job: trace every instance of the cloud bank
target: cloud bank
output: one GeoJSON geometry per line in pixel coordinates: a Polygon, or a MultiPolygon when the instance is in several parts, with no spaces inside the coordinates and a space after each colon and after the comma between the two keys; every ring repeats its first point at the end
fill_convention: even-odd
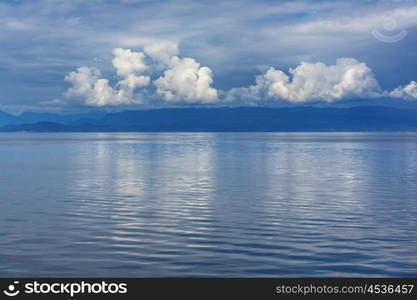
{"type": "Polygon", "coordinates": [[[144,104],[154,101],[161,101],[168,104],[218,104],[236,102],[248,103],[261,105],[267,101],[278,101],[299,104],[310,102],[322,102],[329,103],[350,99],[365,99],[387,97],[406,99],[417,99],[417,83],[413,81],[405,86],[401,86],[391,91],[382,90],[371,69],[365,63],[352,58],[338,58],[334,65],[327,65],[321,62],[302,62],[287,72],[271,67],[263,74],[256,76],[255,84],[245,87],[233,88],[226,91],[221,91],[212,86],[213,82],[213,75],[210,68],[202,65],[193,58],[186,57],[182,58],[178,56],[178,45],[174,43],[159,42],[145,45],[142,52],[136,52],[129,49],[114,48],[112,62],[118,81],[111,85],[109,80],[103,77],[98,69],[84,66],[68,74],[64,79],[72,85],[64,95],[70,100],[75,99],[84,106],[104,106],[144,104]]]}
{"type": "Polygon", "coordinates": [[[319,101],[330,102],[350,98],[368,98],[378,96],[380,88],[371,70],[367,65],[352,58],[342,58],[337,60],[335,65],[328,66],[323,63],[311,63],[303,62],[295,68],[289,70],[290,77],[283,72],[272,67],[264,74],[256,77],[256,84],[248,87],[232,89],[229,94],[229,100],[233,100],[237,98],[245,98],[259,101],[266,99],[282,100],[297,103],[302,103],[312,101],[319,101]]]}

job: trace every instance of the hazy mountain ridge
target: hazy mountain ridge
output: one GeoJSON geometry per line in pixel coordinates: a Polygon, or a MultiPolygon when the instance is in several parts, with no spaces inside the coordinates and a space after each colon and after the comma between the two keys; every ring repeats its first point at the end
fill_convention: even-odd
{"type": "Polygon", "coordinates": [[[177,108],[150,110],[126,111],[114,113],[97,113],[60,116],[62,115],[29,113],[21,116],[14,116],[4,113],[0,113],[0,131],[64,131],[85,132],[116,131],[153,131],[157,132],[166,131],[301,131],[417,131],[417,109],[400,109],[383,107],[359,106],[351,108],[328,108],[306,107],[270,108],[252,107],[224,108],[177,108]],[[33,120],[26,123],[25,120],[33,120]]]}
{"type": "Polygon", "coordinates": [[[30,112],[26,112],[20,115],[14,115],[4,112],[0,112],[0,126],[12,125],[31,124],[42,122],[51,122],[63,124],[68,125],[75,123],[84,121],[97,120],[105,116],[107,114],[104,112],[94,112],[75,114],[62,114],[46,113],[30,112]]]}

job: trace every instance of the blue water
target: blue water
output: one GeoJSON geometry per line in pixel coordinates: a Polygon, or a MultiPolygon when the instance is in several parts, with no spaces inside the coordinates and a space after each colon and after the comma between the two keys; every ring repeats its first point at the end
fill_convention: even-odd
{"type": "Polygon", "coordinates": [[[250,277],[407,276],[417,276],[417,133],[1,133],[0,141],[0,276],[89,276],[186,277],[193,276],[250,277]]]}

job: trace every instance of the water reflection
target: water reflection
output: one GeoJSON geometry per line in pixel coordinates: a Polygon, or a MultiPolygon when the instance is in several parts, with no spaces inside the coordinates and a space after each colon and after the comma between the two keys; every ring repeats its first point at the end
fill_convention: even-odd
{"type": "Polygon", "coordinates": [[[417,179],[415,166],[417,162],[417,134],[371,133],[164,133],[26,134],[0,135],[0,188],[1,204],[5,209],[0,212],[3,275],[40,276],[415,276],[417,267],[416,251],[417,179]]]}

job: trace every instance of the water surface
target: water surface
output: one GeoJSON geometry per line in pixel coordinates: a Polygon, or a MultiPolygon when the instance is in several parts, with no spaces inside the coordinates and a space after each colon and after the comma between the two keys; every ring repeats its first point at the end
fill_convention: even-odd
{"type": "Polygon", "coordinates": [[[0,276],[78,276],[193,277],[210,276],[232,277],[395,276],[417,276],[417,133],[1,133],[0,141],[0,276]]]}

